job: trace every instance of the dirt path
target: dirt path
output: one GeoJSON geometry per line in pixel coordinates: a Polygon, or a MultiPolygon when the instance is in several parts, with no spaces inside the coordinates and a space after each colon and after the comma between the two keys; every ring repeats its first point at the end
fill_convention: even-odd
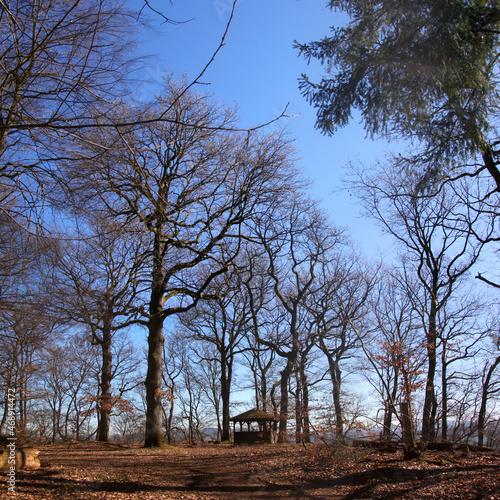
{"type": "MultiPolygon", "coordinates": [[[[156,450],[122,447],[114,444],[104,445],[96,443],[80,443],[71,445],[41,446],[41,471],[27,471],[18,475],[17,491],[18,497],[42,499],[64,498],[85,499],[91,498],[186,499],[308,498],[308,494],[283,472],[284,464],[300,451],[297,447],[208,446],[171,448],[156,450]]],[[[309,486],[317,491],[312,493],[314,498],[332,498],[331,492],[322,496],[321,485],[309,486]]]]}
{"type": "MultiPolygon", "coordinates": [[[[403,462],[401,454],[349,449],[331,454],[331,449],[326,452],[312,446],[307,449],[297,445],[248,446],[213,445],[189,447],[172,447],[151,450],[141,448],[91,442],[40,446],[41,470],[17,472],[16,500],[93,499],[145,500],[150,499],[283,499],[287,498],[345,500],[402,498],[423,499],[480,499],[500,500],[500,458],[497,454],[472,456],[464,460],[456,453],[426,455],[426,460],[403,462]]],[[[0,498],[15,498],[8,495],[5,485],[0,485],[0,498]]]]}

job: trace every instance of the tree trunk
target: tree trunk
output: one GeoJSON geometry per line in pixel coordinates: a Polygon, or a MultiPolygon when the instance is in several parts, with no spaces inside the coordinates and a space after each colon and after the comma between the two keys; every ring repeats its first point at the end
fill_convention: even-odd
{"type": "MultiPolygon", "coordinates": [[[[4,371],[5,388],[15,388],[15,384],[13,382],[13,372],[14,368],[13,363],[4,371]]],[[[4,409],[2,419],[0,426],[0,435],[4,435],[4,427],[6,422],[8,411],[7,394],[7,390],[4,393],[4,409]]],[[[12,352],[12,363],[17,359],[17,352],[12,352]]],[[[15,391],[15,392],[17,396],[17,391],[15,391]]]]}
{"type": "MultiPolygon", "coordinates": [[[[392,416],[396,413],[395,404],[399,386],[399,375],[396,371],[394,379],[392,390],[387,396],[384,406],[384,415],[383,430],[382,435],[383,439],[389,441],[391,437],[392,423],[392,416]]],[[[410,400],[407,394],[407,400],[410,400]]]]}
{"type": "Polygon", "coordinates": [[[279,424],[278,443],[286,443],[287,439],[287,429],[288,407],[289,398],[288,397],[288,389],[289,379],[291,375],[292,371],[293,364],[290,358],[289,358],[285,367],[281,373],[280,390],[281,394],[280,407],[280,419],[279,424]]]}
{"type": "Polygon", "coordinates": [[[260,383],[261,403],[261,407],[264,412],[268,411],[269,409],[267,389],[267,374],[269,370],[272,365],[273,358],[272,356],[266,366],[262,367],[259,360],[259,367],[261,375],[260,383]]]}
{"type": "Polygon", "coordinates": [[[486,421],[486,414],[487,404],[489,393],[489,388],[491,380],[493,373],[496,368],[500,363],[500,356],[498,356],[489,369],[486,377],[483,382],[481,403],[480,410],[478,416],[478,447],[483,447],[484,443],[484,433],[486,421]]]}
{"type": "Polygon", "coordinates": [[[101,394],[99,400],[99,419],[97,433],[97,440],[103,442],[108,442],[109,440],[110,416],[112,407],[111,399],[112,365],[112,357],[111,344],[112,340],[111,329],[111,324],[105,324],[103,328],[101,345],[102,355],[101,382],[101,394]]]}
{"type": "Polygon", "coordinates": [[[332,397],[335,416],[335,434],[337,438],[343,438],[343,429],[344,421],[343,410],[340,397],[341,393],[341,371],[335,358],[333,353],[328,348],[321,338],[320,344],[320,348],[327,358],[328,361],[329,371],[332,383],[332,397]]]}
{"type": "Polygon", "coordinates": [[[302,414],[302,409],[301,394],[302,390],[301,385],[299,373],[297,371],[296,376],[295,407],[295,419],[296,423],[295,436],[295,442],[300,443],[302,439],[302,425],[303,421],[302,414]]]}
{"type": "Polygon", "coordinates": [[[230,414],[230,388],[231,382],[227,361],[225,356],[222,356],[221,361],[221,389],[222,411],[222,428],[221,441],[231,441],[230,414]]]}
{"type": "Polygon", "coordinates": [[[390,439],[392,423],[393,406],[390,401],[386,401],[384,407],[384,416],[383,423],[382,440],[389,441],[390,439]]]}
{"type": "Polygon", "coordinates": [[[173,444],[172,425],[174,410],[174,390],[175,386],[172,382],[171,389],[172,395],[169,407],[169,410],[168,417],[166,417],[166,440],[169,445],[173,444]]]}
{"type": "Polygon", "coordinates": [[[337,364],[335,361],[331,369],[332,385],[332,395],[335,414],[335,426],[336,424],[335,433],[337,438],[343,438],[343,427],[344,421],[343,410],[340,397],[341,393],[341,371],[337,364]]]}
{"type": "Polygon", "coordinates": [[[404,460],[411,460],[415,458],[418,458],[420,454],[417,448],[416,443],[411,412],[411,408],[408,402],[400,403],[401,420],[402,428],[402,437],[404,448],[404,460]]]}
{"type": "Polygon", "coordinates": [[[266,373],[262,371],[261,380],[261,385],[260,383],[261,389],[260,387],[261,393],[261,407],[264,412],[268,411],[267,410],[267,380],[266,373]]]}
{"type": "Polygon", "coordinates": [[[57,415],[56,417],[56,412],[55,407],[52,411],[52,437],[51,441],[53,445],[56,441],[57,431],[58,425],[56,424],[57,420],[56,421],[57,415]]]}
{"type": "Polygon", "coordinates": [[[252,372],[254,381],[254,384],[253,391],[254,389],[255,406],[258,411],[262,408],[260,407],[261,403],[259,393],[259,383],[257,373],[253,366],[252,368],[252,372]]]}
{"type": "Polygon", "coordinates": [[[428,339],[428,368],[425,395],[422,424],[422,441],[431,442],[435,440],[435,427],[433,419],[435,400],[435,395],[434,380],[436,369],[435,342],[432,339],[428,339]]]}
{"type": "Polygon", "coordinates": [[[302,410],[301,408],[302,418],[303,442],[307,443],[311,443],[310,425],[309,416],[309,396],[308,387],[307,376],[304,364],[301,363],[300,371],[302,391],[302,410]]]}
{"type": "Polygon", "coordinates": [[[434,420],[435,410],[435,389],[434,384],[436,368],[436,326],[437,306],[435,296],[431,300],[431,308],[429,316],[429,329],[427,335],[427,344],[428,366],[422,422],[422,441],[427,442],[431,442],[435,440],[435,424],[434,420]]]}
{"type": "Polygon", "coordinates": [[[189,390],[189,412],[188,423],[189,427],[188,438],[188,444],[193,446],[194,442],[194,422],[193,399],[192,392],[193,391],[189,390]]]}
{"type": "Polygon", "coordinates": [[[443,342],[442,363],[442,375],[441,379],[442,389],[442,413],[441,422],[442,426],[441,433],[441,438],[442,442],[447,441],[448,427],[447,417],[448,413],[448,398],[447,375],[446,352],[447,350],[446,341],[443,342]]]}
{"type": "Polygon", "coordinates": [[[270,401],[272,409],[272,411],[274,415],[278,415],[278,405],[276,399],[276,390],[279,385],[280,387],[281,381],[279,380],[273,384],[271,388],[270,395],[270,401]]]}
{"type": "Polygon", "coordinates": [[[146,414],[145,447],[161,447],[165,445],[165,440],[163,432],[163,418],[161,393],[162,381],[163,357],[163,346],[164,342],[163,331],[163,318],[161,314],[163,307],[163,291],[153,291],[151,295],[150,310],[151,316],[148,323],[148,366],[145,384],[146,390],[146,401],[147,407],[146,414]]]}

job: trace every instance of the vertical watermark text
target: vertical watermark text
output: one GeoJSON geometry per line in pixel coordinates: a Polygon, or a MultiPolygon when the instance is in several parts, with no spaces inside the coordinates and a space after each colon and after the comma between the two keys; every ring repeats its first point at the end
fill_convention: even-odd
{"type": "Polygon", "coordinates": [[[7,417],[6,422],[7,438],[8,444],[6,445],[7,449],[7,484],[9,493],[15,493],[16,483],[16,420],[15,407],[16,409],[16,397],[14,389],[9,388],[7,391],[7,417]]]}

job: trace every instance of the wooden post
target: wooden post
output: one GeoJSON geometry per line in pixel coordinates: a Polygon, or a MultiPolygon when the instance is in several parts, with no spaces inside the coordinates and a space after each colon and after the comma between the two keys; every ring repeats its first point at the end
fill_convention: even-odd
{"type": "Polygon", "coordinates": [[[404,449],[404,460],[411,460],[419,457],[420,453],[417,447],[416,443],[414,430],[410,412],[409,402],[400,403],[400,409],[402,429],[402,437],[404,449]]]}

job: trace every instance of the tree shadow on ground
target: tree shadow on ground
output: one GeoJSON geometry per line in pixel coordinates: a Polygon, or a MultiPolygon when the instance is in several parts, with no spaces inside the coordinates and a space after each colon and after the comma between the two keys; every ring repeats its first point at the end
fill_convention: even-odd
{"type": "Polygon", "coordinates": [[[187,453],[181,450],[173,452],[107,448],[105,454],[99,455],[88,453],[92,450],[83,449],[79,453],[68,453],[59,446],[46,461],[47,466],[35,471],[20,472],[16,478],[18,498],[39,498],[72,498],[80,500],[95,498],[137,498],[145,496],[152,499],[200,498],[233,499],[292,498],[342,500],[409,498],[444,499],[457,498],[466,499],[491,498],[500,484],[499,459],[493,456],[486,458],[479,456],[463,461],[453,456],[434,455],[435,460],[404,462],[399,458],[378,453],[339,463],[326,457],[308,457],[300,450],[290,449],[258,450],[253,448],[243,449],[229,448],[225,449],[207,448],[187,453]]]}

